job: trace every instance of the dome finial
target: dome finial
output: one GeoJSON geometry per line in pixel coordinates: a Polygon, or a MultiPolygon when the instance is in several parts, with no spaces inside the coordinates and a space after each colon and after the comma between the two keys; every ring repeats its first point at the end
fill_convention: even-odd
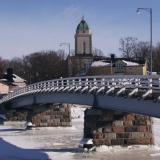
{"type": "Polygon", "coordinates": [[[87,22],[86,21],[83,13],[81,22],[83,23],[87,22]]]}
{"type": "Polygon", "coordinates": [[[82,16],[82,20],[85,20],[84,13],[82,16]]]}

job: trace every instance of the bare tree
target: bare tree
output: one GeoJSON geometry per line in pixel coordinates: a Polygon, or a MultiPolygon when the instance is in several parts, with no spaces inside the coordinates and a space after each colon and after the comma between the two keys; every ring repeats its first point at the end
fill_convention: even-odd
{"type": "Polygon", "coordinates": [[[5,60],[2,59],[2,57],[0,57],[0,77],[4,71],[5,67],[5,60]]]}
{"type": "Polygon", "coordinates": [[[67,77],[68,75],[67,65],[67,61],[65,59],[66,57],[64,52],[58,51],[60,52],[50,51],[40,51],[42,52],[37,52],[23,57],[24,69],[26,74],[25,75],[26,79],[32,83],[33,83],[46,80],[55,79],[62,77],[67,77]]]}
{"type": "Polygon", "coordinates": [[[73,48],[70,53],[71,56],[75,56],[75,50],[73,48]]]}
{"type": "Polygon", "coordinates": [[[104,56],[104,54],[100,49],[94,48],[93,51],[93,55],[96,56],[104,56]]]}
{"type": "Polygon", "coordinates": [[[24,70],[23,59],[18,57],[14,57],[14,58],[10,60],[6,60],[5,62],[6,64],[5,68],[7,69],[8,68],[12,68],[14,73],[20,76],[21,77],[23,77],[24,73],[24,70]]]}
{"type": "Polygon", "coordinates": [[[127,38],[121,38],[119,42],[120,44],[120,48],[119,49],[122,53],[121,57],[128,58],[134,58],[135,54],[136,45],[137,41],[137,38],[129,37],[125,37],[127,38]]]}
{"type": "Polygon", "coordinates": [[[153,71],[156,72],[160,72],[160,41],[159,44],[158,42],[154,48],[153,49],[153,53],[152,51],[153,55],[153,60],[152,58],[153,62],[153,71]]]}
{"type": "Polygon", "coordinates": [[[147,42],[140,41],[136,44],[135,49],[134,57],[137,59],[141,58],[146,59],[150,59],[150,44],[151,43],[147,42]]]}
{"type": "Polygon", "coordinates": [[[61,49],[57,51],[57,53],[59,56],[61,60],[67,59],[65,58],[67,57],[65,51],[61,49]]]}
{"type": "Polygon", "coordinates": [[[80,74],[81,73],[85,72],[85,67],[82,59],[76,58],[78,59],[74,58],[72,60],[71,58],[69,63],[70,73],[72,77],[73,77],[80,74]]]}

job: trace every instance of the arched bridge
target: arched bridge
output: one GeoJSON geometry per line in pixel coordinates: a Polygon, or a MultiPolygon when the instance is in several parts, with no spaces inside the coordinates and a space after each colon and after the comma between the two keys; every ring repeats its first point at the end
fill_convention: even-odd
{"type": "Polygon", "coordinates": [[[134,75],[114,75],[112,76],[96,76],[84,77],[64,78],[53,80],[45,81],[29,85],[14,92],[9,94],[1,99],[0,100],[0,104],[4,106],[9,105],[14,108],[36,104],[51,103],[67,103],[74,104],[89,105],[93,107],[105,108],[118,110],[128,112],[141,114],[160,118],[160,75],[150,75],[146,76],[134,75]]]}

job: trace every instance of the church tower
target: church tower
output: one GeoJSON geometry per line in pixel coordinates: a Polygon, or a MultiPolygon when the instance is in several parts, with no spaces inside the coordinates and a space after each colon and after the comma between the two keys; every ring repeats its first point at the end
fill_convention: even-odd
{"type": "Polygon", "coordinates": [[[76,30],[75,39],[75,56],[90,56],[94,55],[92,53],[92,35],[89,25],[87,24],[85,19],[83,15],[82,18],[81,22],[78,25],[76,30]]]}

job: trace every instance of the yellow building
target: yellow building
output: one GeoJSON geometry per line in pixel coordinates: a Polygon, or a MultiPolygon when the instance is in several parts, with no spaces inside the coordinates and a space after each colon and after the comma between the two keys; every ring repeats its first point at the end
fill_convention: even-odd
{"type": "Polygon", "coordinates": [[[103,61],[94,61],[91,66],[89,70],[88,71],[87,75],[134,75],[148,75],[149,73],[149,64],[147,60],[136,60],[125,58],[115,58],[115,59],[109,62],[103,61]]]}

